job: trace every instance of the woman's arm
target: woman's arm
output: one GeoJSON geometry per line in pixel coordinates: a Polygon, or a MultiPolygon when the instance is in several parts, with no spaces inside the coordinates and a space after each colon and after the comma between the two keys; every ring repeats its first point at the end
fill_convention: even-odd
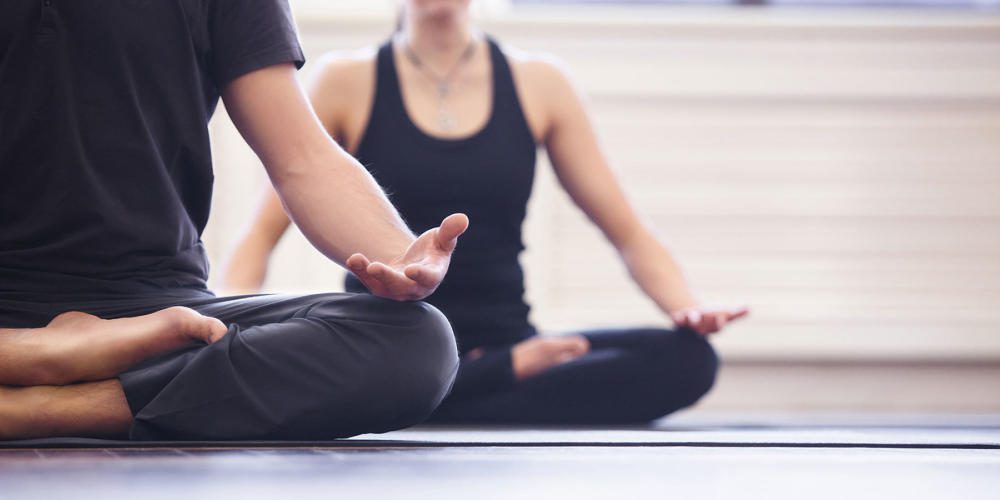
{"type": "MultiPolygon", "coordinates": [[[[268,184],[259,202],[257,210],[231,254],[224,264],[221,286],[223,293],[230,294],[259,293],[266,277],[272,252],[291,223],[274,188],[268,184]]],[[[370,68],[365,66],[366,59],[328,56],[318,61],[318,68],[305,85],[310,103],[323,128],[340,144],[345,144],[344,129],[345,116],[350,110],[349,104],[371,99],[370,68]]]]}
{"type": "Polygon", "coordinates": [[[464,215],[453,215],[443,221],[441,227],[430,230],[417,238],[412,235],[377,184],[358,162],[340,148],[325,131],[308,103],[291,65],[277,65],[252,72],[229,83],[223,91],[223,100],[238,129],[263,162],[286,211],[314,246],[331,259],[353,271],[374,294],[399,300],[418,300],[432,293],[444,277],[458,237],[467,228],[468,220],[464,215]]]}
{"type": "Polygon", "coordinates": [[[267,275],[270,255],[280,239],[290,225],[290,221],[285,213],[280,200],[272,188],[269,185],[259,204],[257,212],[225,264],[222,275],[221,287],[224,294],[247,294],[259,292],[267,275]]]}
{"type": "Polygon", "coordinates": [[[601,148],[581,97],[562,70],[552,63],[533,63],[537,76],[534,80],[541,88],[538,94],[548,96],[544,140],[550,158],[558,178],[573,200],[600,229],[619,252],[633,279],[652,300],[680,326],[689,326],[702,333],[718,331],[729,321],[747,314],[746,308],[728,308],[710,309],[702,307],[690,289],[677,262],[666,248],[640,219],[628,201],[601,148]]]}

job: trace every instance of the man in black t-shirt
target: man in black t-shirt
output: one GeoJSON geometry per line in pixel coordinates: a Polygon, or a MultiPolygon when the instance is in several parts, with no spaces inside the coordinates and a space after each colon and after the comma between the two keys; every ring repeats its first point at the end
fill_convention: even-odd
{"type": "Polygon", "coordinates": [[[433,292],[444,276],[458,237],[469,224],[464,215],[454,215],[416,239],[363,168],[328,138],[311,111],[294,75],[304,62],[286,0],[165,0],[125,2],[66,0],[5,0],[0,10],[0,328],[0,439],[54,436],[129,436],[134,439],[325,439],[400,428],[423,420],[444,397],[458,369],[454,341],[445,317],[419,300],[433,292]],[[207,125],[220,96],[243,136],[261,158],[291,217],[319,250],[357,275],[376,295],[255,296],[217,299],[206,287],[207,263],[200,236],[208,219],[213,180],[207,125]]]}

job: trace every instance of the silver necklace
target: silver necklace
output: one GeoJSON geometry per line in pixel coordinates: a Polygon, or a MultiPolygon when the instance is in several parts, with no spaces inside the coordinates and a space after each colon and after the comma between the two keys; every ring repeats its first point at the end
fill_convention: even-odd
{"type": "Polygon", "coordinates": [[[412,64],[423,74],[433,82],[437,91],[438,101],[438,125],[442,131],[451,132],[457,127],[457,118],[449,106],[448,99],[454,89],[452,80],[460,68],[470,60],[474,54],[476,40],[474,36],[456,62],[443,74],[438,74],[420,59],[411,46],[408,39],[403,39],[403,46],[405,54],[412,64]]]}

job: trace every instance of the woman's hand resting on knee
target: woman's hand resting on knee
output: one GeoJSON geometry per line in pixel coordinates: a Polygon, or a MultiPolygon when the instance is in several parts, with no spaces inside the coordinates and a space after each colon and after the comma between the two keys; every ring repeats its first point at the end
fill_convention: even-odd
{"type": "Polygon", "coordinates": [[[719,332],[730,322],[748,315],[750,310],[745,306],[740,307],[717,307],[713,308],[703,307],[693,307],[675,311],[670,314],[676,326],[689,328],[700,334],[705,335],[719,332]]]}
{"type": "Polygon", "coordinates": [[[541,373],[555,366],[574,360],[589,352],[590,347],[589,342],[585,337],[578,335],[572,336],[536,336],[516,344],[511,351],[513,371],[516,380],[520,381],[541,373]]]}

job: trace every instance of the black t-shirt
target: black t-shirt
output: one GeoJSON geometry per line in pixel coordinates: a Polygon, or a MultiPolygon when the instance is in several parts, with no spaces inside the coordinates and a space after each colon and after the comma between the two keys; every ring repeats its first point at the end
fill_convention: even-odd
{"type": "Polygon", "coordinates": [[[0,10],[0,297],[61,293],[87,297],[118,293],[138,294],[177,290],[205,291],[208,266],[200,236],[208,220],[213,183],[208,124],[223,87],[233,79],[257,69],[281,63],[305,63],[286,0],[4,0],[0,10]]]}

